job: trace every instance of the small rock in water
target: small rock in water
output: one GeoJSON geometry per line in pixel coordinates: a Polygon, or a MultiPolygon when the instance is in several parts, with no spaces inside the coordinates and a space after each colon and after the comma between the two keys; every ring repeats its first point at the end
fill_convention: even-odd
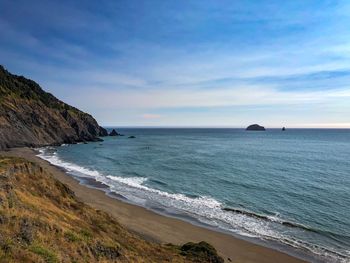
{"type": "Polygon", "coordinates": [[[110,132],[109,136],[120,136],[120,134],[114,129],[110,132]]]}

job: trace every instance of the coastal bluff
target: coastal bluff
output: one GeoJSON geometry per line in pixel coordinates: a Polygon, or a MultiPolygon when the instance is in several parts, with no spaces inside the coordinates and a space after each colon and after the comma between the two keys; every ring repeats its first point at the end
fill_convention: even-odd
{"type": "Polygon", "coordinates": [[[1,202],[0,211],[0,262],[46,262],[50,263],[69,262],[119,262],[124,263],[138,262],[142,263],[161,262],[186,263],[224,263],[223,259],[217,253],[216,249],[206,242],[192,243],[192,242],[181,245],[161,244],[144,240],[138,235],[129,231],[124,227],[113,217],[107,213],[93,208],[79,200],[70,188],[56,179],[48,171],[37,164],[17,157],[0,156],[0,198],[1,202]]]}
{"type": "Polygon", "coordinates": [[[0,150],[13,147],[21,147],[25,146],[34,147],[49,145],[57,145],[65,143],[72,143],[101,140],[98,136],[107,136],[108,134],[106,130],[98,125],[97,121],[90,115],[61,101],[51,94],[45,91],[35,82],[22,76],[13,75],[0,65],[0,150]]]}

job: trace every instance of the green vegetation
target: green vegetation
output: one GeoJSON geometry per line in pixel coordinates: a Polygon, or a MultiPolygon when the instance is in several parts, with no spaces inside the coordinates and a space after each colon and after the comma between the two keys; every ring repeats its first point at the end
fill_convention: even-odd
{"type": "Polygon", "coordinates": [[[93,235],[89,230],[85,229],[81,229],[79,233],[83,240],[87,241],[91,239],[92,239],[93,235]]]}
{"type": "Polygon", "coordinates": [[[79,236],[74,233],[70,231],[68,231],[64,234],[66,239],[70,242],[77,242],[82,240],[79,236]]]}
{"type": "Polygon", "coordinates": [[[59,261],[57,257],[53,252],[39,245],[34,245],[29,248],[29,250],[32,252],[38,255],[43,258],[46,263],[55,263],[59,262],[59,261]]]}
{"type": "Polygon", "coordinates": [[[45,91],[35,82],[22,76],[18,76],[11,74],[7,71],[0,65],[0,102],[4,100],[5,97],[21,99],[30,100],[43,103],[46,106],[57,109],[62,110],[68,110],[75,113],[81,113],[79,110],[59,100],[51,94],[45,91]]]}
{"type": "Polygon", "coordinates": [[[72,231],[66,231],[64,234],[65,238],[70,242],[78,242],[82,241],[87,242],[93,239],[93,235],[90,231],[85,229],[81,229],[78,233],[76,233],[72,231]]]}

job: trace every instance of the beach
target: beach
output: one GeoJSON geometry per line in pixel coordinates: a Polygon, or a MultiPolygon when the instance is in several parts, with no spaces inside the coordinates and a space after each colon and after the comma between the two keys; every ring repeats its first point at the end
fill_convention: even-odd
{"type": "Polygon", "coordinates": [[[32,149],[26,148],[14,148],[5,152],[1,152],[2,155],[14,156],[21,157],[39,164],[57,179],[63,183],[69,186],[80,200],[96,209],[108,212],[130,231],[150,241],[164,243],[182,244],[191,241],[195,242],[202,241],[207,241],[215,247],[226,262],[239,262],[243,263],[254,262],[259,262],[264,263],[271,262],[298,263],[306,261],[294,257],[282,252],[246,241],[225,233],[218,232],[191,224],[181,220],[164,216],[139,206],[133,205],[108,196],[103,191],[87,187],[83,185],[60,169],[43,160],[36,156],[36,152],[32,149]]]}

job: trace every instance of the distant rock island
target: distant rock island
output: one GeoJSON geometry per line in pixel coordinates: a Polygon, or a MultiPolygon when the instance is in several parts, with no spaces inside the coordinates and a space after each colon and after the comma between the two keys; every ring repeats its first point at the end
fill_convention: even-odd
{"type": "Polygon", "coordinates": [[[46,92],[35,82],[22,76],[13,75],[0,65],[0,150],[12,147],[21,147],[25,146],[34,147],[49,145],[59,145],[65,143],[72,143],[102,140],[98,137],[108,135],[107,131],[98,125],[97,121],[90,115],[61,101],[51,94],[46,92]]]}
{"type": "Polygon", "coordinates": [[[287,129],[284,127],[283,126],[282,131],[285,131],[287,129]]]}
{"type": "Polygon", "coordinates": [[[249,125],[246,129],[248,131],[265,131],[265,127],[261,126],[257,124],[251,124],[253,125],[249,125]]]}

